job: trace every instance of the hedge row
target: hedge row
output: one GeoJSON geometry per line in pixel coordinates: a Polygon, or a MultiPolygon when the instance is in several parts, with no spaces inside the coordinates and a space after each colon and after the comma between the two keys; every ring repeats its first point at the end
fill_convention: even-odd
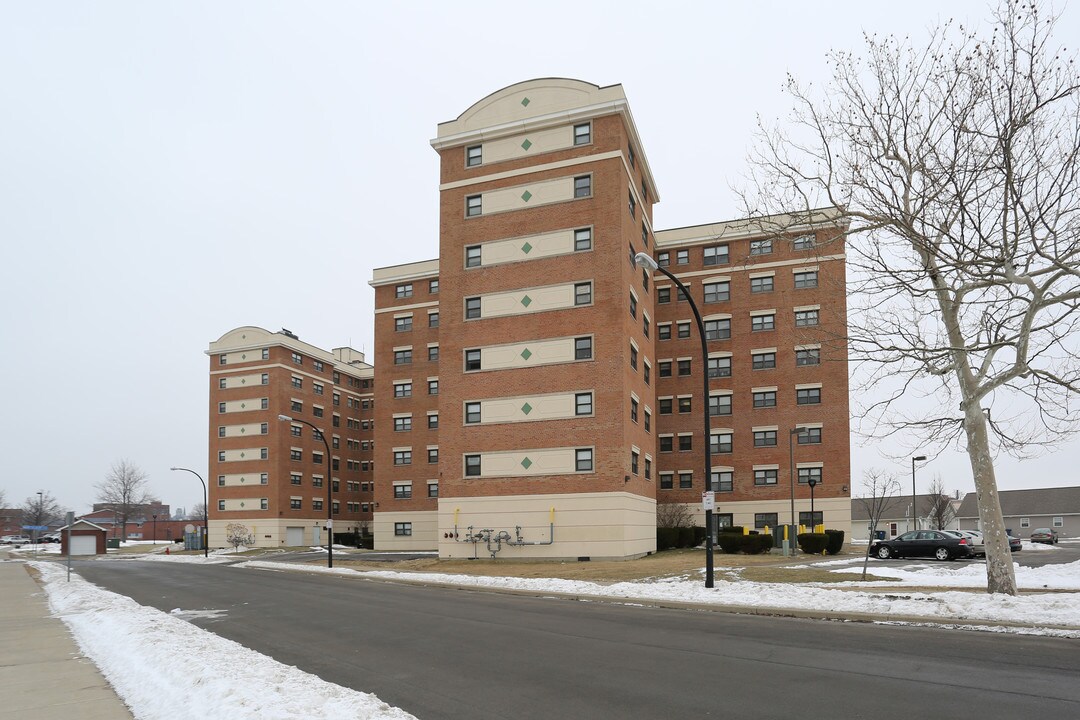
{"type": "Polygon", "coordinates": [[[657,528],[657,551],[675,548],[687,548],[700,546],[705,538],[705,529],[701,527],[683,527],[679,528],[657,528]]]}
{"type": "Polygon", "coordinates": [[[742,534],[742,532],[728,532],[726,528],[718,536],[718,544],[723,552],[731,554],[742,552],[748,554],[770,553],[774,545],[774,540],[772,535],[756,533],[742,534]]]}

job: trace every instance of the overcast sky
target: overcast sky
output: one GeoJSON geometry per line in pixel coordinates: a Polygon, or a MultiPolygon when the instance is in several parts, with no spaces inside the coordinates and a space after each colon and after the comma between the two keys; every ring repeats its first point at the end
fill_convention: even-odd
{"type": "MultiPolygon", "coordinates": [[[[437,257],[437,155],[428,145],[438,122],[453,119],[476,100],[509,84],[538,77],[561,76],[625,88],[661,193],[655,216],[658,229],[730,219],[740,211],[735,194],[758,114],[775,119],[789,106],[780,89],[788,71],[816,84],[826,79],[826,50],[859,48],[862,32],[924,35],[946,5],[958,20],[977,23],[990,16],[986,2],[644,3],[635,2],[457,3],[289,2],[39,2],[0,0],[0,298],[3,306],[1,369],[9,384],[1,428],[6,462],[0,486],[13,506],[39,490],[49,490],[64,507],[86,512],[112,462],[125,457],[149,473],[151,491],[175,508],[199,502],[202,489],[191,475],[169,472],[170,465],[207,468],[208,344],[235,326],[286,327],[320,348],[348,345],[371,352],[373,315],[372,268],[437,257]]],[[[1000,459],[997,478],[1002,489],[1078,483],[1080,443],[1074,441],[1052,454],[1024,463],[1000,459]]],[[[950,451],[920,471],[920,486],[940,472],[950,489],[973,489],[967,456],[950,451]]],[[[854,487],[866,466],[889,466],[876,445],[852,438],[854,487]]],[[[1064,42],[1080,38],[1080,8],[1065,11],[1057,37],[1064,42]]],[[[905,478],[911,467],[902,461],[891,465],[905,478]]]]}

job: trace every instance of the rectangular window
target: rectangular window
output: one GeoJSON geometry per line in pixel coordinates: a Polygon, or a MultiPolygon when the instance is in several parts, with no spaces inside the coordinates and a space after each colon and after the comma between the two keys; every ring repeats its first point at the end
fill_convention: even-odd
{"type": "Polygon", "coordinates": [[[298,473],[290,473],[290,481],[292,485],[302,485],[302,475],[298,473]]]}
{"type": "Polygon", "coordinates": [[[481,317],[481,299],[478,297],[465,298],[465,317],[468,319],[475,319],[481,317]]]}
{"type": "Polygon", "coordinates": [[[658,339],[662,341],[671,340],[671,327],[670,323],[658,324],[658,339]]]}
{"type": "Polygon", "coordinates": [[[764,430],[762,431],[753,431],[753,437],[754,447],[773,447],[777,446],[777,430],[764,430]]]}
{"type": "Polygon", "coordinates": [[[639,408],[639,402],[635,399],[631,398],[631,406],[630,415],[632,422],[636,423],[638,422],[639,408]]]}
{"type": "Polygon", "coordinates": [[[574,231],[574,251],[589,251],[592,247],[592,230],[589,228],[579,229],[574,231]]]}
{"type": "Polygon", "coordinates": [[[475,455],[465,455],[465,476],[481,476],[481,456],[477,454],[475,455]]]}
{"type": "Polygon", "coordinates": [[[679,480],[679,488],[684,489],[693,488],[693,482],[692,480],[693,476],[691,472],[678,472],[679,480]]]}
{"type": "Polygon", "coordinates": [[[760,240],[752,240],[750,244],[750,255],[763,255],[772,253],[772,239],[762,239],[760,240]]]}
{"type": "Polygon", "coordinates": [[[218,503],[218,510],[223,512],[226,508],[225,507],[225,501],[223,500],[219,500],[218,503]]]}
{"type": "Polygon", "coordinates": [[[731,323],[730,319],[723,319],[719,320],[710,320],[705,322],[705,334],[707,340],[714,340],[729,339],[731,336],[731,323]]]}
{"type": "Polygon", "coordinates": [[[296,376],[291,376],[291,384],[293,388],[302,389],[303,383],[303,378],[296,376]]]}
{"type": "Polygon", "coordinates": [[[429,280],[429,294],[438,294],[440,285],[438,279],[429,280]]]}
{"type": "Polygon", "coordinates": [[[294,412],[303,412],[303,403],[299,401],[293,400],[290,405],[291,411],[294,412]]]}
{"type": "Polygon", "coordinates": [[[728,246],[725,244],[716,246],[704,247],[704,259],[703,264],[706,266],[712,266],[722,264],[727,264],[729,261],[729,253],[728,246]]]}
{"type": "Polygon", "coordinates": [[[690,324],[687,320],[687,322],[679,322],[676,324],[677,330],[677,337],[680,339],[686,339],[690,337],[690,324]]]}
{"type": "Polygon", "coordinates": [[[629,212],[633,218],[636,216],[636,201],[632,190],[628,190],[628,206],[629,212]]]}
{"type": "Polygon", "coordinates": [[[670,262],[670,253],[667,251],[657,253],[657,262],[660,267],[665,267],[669,266],[670,262]]]}
{"type": "Polygon", "coordinates": [[[822,484],[822,467],[803,467],[797,469],[797,477],[799,483],[809,483],[810,480],[814,480],[815,484],[822,484]]]}
{"type": "Polygon", "coordinates": [[[579,448],[575,450],[575,467],[577,472],[593,472],[593,450],[590,448],[579,448]]]}
{"type": "Polygon", "coordinates": [[[575,394],[575,415],[580,416],[587,416],[593,414],[593,396],[591,392],[587,393],[579,393],[575,394]]]}
{"type": "Polygon", "coordinates": [[[481,359],[482,355],[480,349],[467,349],[465,352],[465,371],[475,371],[481,369],[481,359]]]}
{"type": "Polygon", "coordinates": [[[666,472],[664,473],[660,473],[660,489],[673,489],[673,473],[666,472]]]}
{"type": "Polygon", "coordinates": [[[770,485],[774,485],[778,483],[778,469],[754,469],[754,484],[757,486],[770,485]]]}
{"type": "Polygon", "coordinates": [[[712,416],[726,416],[732,414],[731,395],[711,395],[709,399],[709,414],[712,416]]]}
{"type": "Polygon", "coordinates": [[[685,265],[689,264],[689,250],[676,250],[676,265],[685,265]]]}
{"type": "Polygon", "coordinates": [[[658,369],[659,377],[663,378],[672,376],[672,365],[671,361],[660,361],[658,365],[658,369]]]}
{"type": "Polygon", "coordinates": [[[398,299],[412,298],[413,294],[413,285],[410,283],[406,284],[400,284],[395,287],[395,297],[398,299]]]}
{"type": "Polygon", "coordinates": [[[796,289],[815,288],[818,286],[818,275],[817,271],[794,272],[794,285],[796,289]]]}
{"type": "Polygon", "coordinates": [[[591,123],[582,123],[574,126],[573,134],[574,136],[574,146],[585,145],[591,143],[591,123]]]}
{"type": "Polygon", "coordinates": [[[678,376],[691,376],[691,360],[687,359],[677,360],[678,372],[678,376]]]}
{"type": "Polygon", "coordinates": [[[427,392],[429,396],[438,395],[439,393],[439,380],[429,380],[427,383],[427,392]]]}
{"type": "Polygon", "coordinates": [[[639,453],[632,450],[631,455],[631,470],[632,474],[637,475],[639,474],[639,453]]]}
{"type": "Polygon", "coordinates": [[[467,402],[464,407],[464,420],[466,424],[475,424],[481,422],[481,403],[477,402],[467,402]]]}
{"type": "Polygon", "coordinates": [[[439,423],[439,418],[438,414],[431,414],[427,416],[427,425],[428,429],[438,429],[439,423]]]}
{"type": "Polygon", "coordinates": [[[410,315],[409,317],[395,318],[395,332],[406,332],[412,330],[412,318],[410,315]]]}
{"type": "Polygon", "coordinates": [[[647,433],[651,432],[651,412],[647,409],[645,409],[644,414],[644,428],[647,433]]]}
{"type": "Polygon", "coordinates": [[[642,323],[642,331],[645,338],[650,338],[650,320],[647,314],[643,312],[642,323]]]}
{"type": "Polygon", "coordinates": [[[482,145],[476,145],[474,146],[470,146],[466,148],[466,165],[469,167],[477,166],[482,164],[482,145]]]}
{"type": "Polygon", "coordinates": [[[430,498],[439,498],[438,487],[438,482],[432,482],[427,484],[428,496],[430,498]]]}
{"type": "Polygon", "coordinates": [[[755,513],[755,528],[760,530],[767,527],[770,528],[775,528],[778,524],[778,513],[755,513]]]}
{"type": "Polygon", "coordinates": [[[412,522],[394,522],[394,532],[395,536],[412,536],[412,522]]]}
{"type": "Polygon", "coordinates": [[[291,358],[294,364],[303,365],[303,357],[299,354],[295,352],[291,352],[291,358]]]}
{"type": "Polygon", "coordinates": [[[768,408],[776,406],[777,396],[776,391],[762,391],[753,393],[753,408],[768,408]]]}
{"type": "Polygon", "coordinates": [[[465,247],[465,265],[467,268],[480,267],[482,262],[481,253],[481,246],[477,245],[465,247]]]}
{"type": "Polygon", "coordinates": [[[471,217],[480,216],[482,213],[482,196],[479,195],[466,196],[466,217],[471,217]]]}
{"type": "Polygon", "coordinates": [[[264,385],[268,385],[269,383],[269,374],[264,372],[261,376],[261,384],[264,385]]]}
{"type": "Polygon", "coordinates": [[[394,365],[412,364],[412,352],[411,348],[406,350],[394,351],[394,365]]]}
{"type": "Polygon", "coordinates": [[[733,435],[730,433],[720,433],[711,435],[710,444],[710,452],[713,454],[729,454],[733,452],[733,435]]]}
{"type": "Polygon", "coordinates": [[[227,387],[227,379],[225,378],[220,378],[219,381],[219,389],[226,389],[227,387]]]}
{"type": "Polygon", "coordinates": [[[812,250],[815,246],[815,235],[804,235],[794,238],[792,242],[794,250],[812,250]]]}
{"type": "Polygon", "coordinates": [[[669,435],[665,435],[659,437],[659,446],[660,452],[673,452],[673,437],[669,435]]]}
{"type": "Polygon", "coordinates": [[[714,303],[726,301],[730,300],[730,282],[722,282],[708,283],[704,284],[704,303],[714,303]]]}
{"type": "Polygon", "coordinates": [[[298,449],[290,449],[290,459],[293,461],[302,461],[302,450],[298,449]]]}
{"type": "Polygon", "coordinates": [[[412,496],[412,489],[411,485],[394,485],[394,499],[410,499],[412,496]]]}
{"type": "Polygon", "coordinates": [[[809,348],[805,349],[796,350],[796,366],[802,366],[816,365],[820,364],[820,348],[809,348]]]}
{"type": "Polygon", "coordinates": [[[659,411],[661,415],[672,414],[673,410],[673,400],[670,398],[660,398],[659,401],[659,411]]]}
{"type": "Polygon", "coordinates": [[[751,293],[763,293],[773,291],[774,285],[774,278],[771,276],[766,277],[750,278],[750,289],[751,293]]]}
{"type": "Polygon", "coordinates": [[[632,292],[629,296],[629,309],[631,316],[636,318],[637,314],[637,299],[632,292]]]}
{"type": "Polygon", "coordinates": [[[688,397],[678,397],[678,412],[681,414],[689,414],[692,410],[692,398],[688,397]]]}
{"type": "Polygon", "coordinates": [[[395,432],[400,432],[411,431],[412,427],[412,417],[399,417],[394,419],[394,428],[395,432]]]}
{"type": "Polygon", "coordinates": [[[650,480],[652,475],[652,460],[646,456],[645,460],[644,471],[644,476],[646,480],[650,480]]]}
{"type": "Polygon", "coordinates": [[[575,359],[577,360],[592,359],[592,338],[590,337],[575,338],[575,359]]]}
{"type": "Polygon", "coordinates": [[[649,235],[647,227],[643,219],[641,229],[641,234],[643,246],[647,248],[649,243],[648,241],[649,235]]]}
{"type": "Polygon", "coordinates": [[[1063,516],[1052,516],[1052,527],[1063,527],[1063,516]]]}
{"type": "Polygon", "coordinates": [[[574,178],[574,197],[577,198],[591,197],[591,176],[586,175],[584,176],[579,176],[574,178]]]}
{"type": "Polygon", "coordinates": [[[574,285],[575,297],[575,306],[589,305],[592,301],[592,285],[590,281],[585,283],[578,283],[574,285]]]}
{"type": "Polygon", "coordinates": [[[731,357],[721,357],[719,358],[708,358],[708,378],[731,377],[731,357]]]}
{"type": "Polygon", "coordinates": [[[820,404],[821,400],[821,388],[810,388],[808,389],[797,389],[797,404],[801,405],[820,404]]]}
{"type": "Polygon", "coordinates": [[[630,347],[630,365],[632,369],[637,370],[638,362],[638,352],[637,348],[632,345],[630,347]]]}
{"type": "MultiPolygon", "coordinates": [[[[733,471],[711,471],[710,478],[711,490],[715,492],[733,492],[733,471]]],[[[731,524],[729,520],[728,527],[731,524]]]]}
{"type": "Polygon", "coordinates": [[[439,312],[428,312],[428,318],[429,328],[439,328],[439,312]]]}
{"type": "Polygon", "coordinates": [[[823,511],[814,511],[813,513],[806,511],[799,511],[799,524],[808,527],[816,527],[823,524],[823,511]]]}
{"type": "Polygon", "coordinates": [[[298,510],[302,508],[302,500],[298,498],[290,498],[290,509],[298,510]]]}
{"type": "Polygon", "coordinates": [[[321,511],[324,507],[324,502],[320,499],[312,499],[312,511],[321,511]]]}
{"type": "Polygon", "coordinates": [[[693,435],[680,435],[678,438],[679,452],[692,451],[693,439],[693,435]]]}
{"type": "Polygon", "coordinates": [[[403,450],[399,451],[394,451],[393,456],[393,465],[410,465],[412,455],[411,450],[403,450]]]}
{"type": "Polygon", "coordinates": [[[411,381],[406,383],[394,383],[394,398],[406,398],[412,396],[412,385],[411,381]]]}
{"type": "Polygon", "coordinates": [[[756,315],[751,318],[751,328],[752,332],[770,331],[775,329],[775,314],[770,314],[768,315],[756,315]]]}
{"type": "Polygon", "coordinates": [[[437,362],[439,358],[439,346],[428,346],[428,362],[437,362]]]}
{"type": "Polygon", "coordinates": [[[775,352],[764,352],[762,353],[756,353],[752,354],[752,369],[756,370],[771,369],[776,368],[776,356],[775,352]]]}
{"type": "Polygon", "coordinates": [[[632,147],[628,145],[628,158],[631,168],[636,168],[635,159],[635,154],[632,147]]]}
{"type": "Polygon", "coordinates": [[[324,409],[320,407],[313,406],[312,411],[313,416],[317,418],[324,417],[324,409]]]}
{"type": "Polygon", "coordinates": [[[651,367],[647,360],[643,362],[643,378],[646,385],[651,385],[651,367]]]}

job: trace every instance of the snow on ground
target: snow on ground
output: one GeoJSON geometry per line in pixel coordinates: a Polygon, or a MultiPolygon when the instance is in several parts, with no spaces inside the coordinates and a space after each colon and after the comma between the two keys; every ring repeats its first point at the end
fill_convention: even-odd
{"type": "Polygon", "coordinates": [[[67,624],[84,654],[93,661],[139,720],[170,720],[177,717],[177,707],[188,717],[284,719],[302,717],[351,718],[367,720],[408,720],[414,716],[384,703],[372,695],[329,683],[188,623],[179,609],[170,614],[137,604],[127,597],[106,591],[73,574],[69,584],[64,566],[51,562],[32,563],[41,574],[53,613],[67,624]]]}
{"type": "MultiPolygon", "coordinates": [[[[876,614],[888,616],[915,616],[933,622],[953,624],[983,621],[1067,627],[1066,636],[1080,638],[1080,593],[1051,593],[1024,595],[1016,597],[959,591],[925,592],[905,592],[903,587],[892,584],[897,593],[865,592],[828,586],[717,580],[713,589],[706,589],[700,579],[660,583],[624,582],[606,585],[590,582],[548,578],[495,577],[388,571],[357,571],[346,568],[329,569],[295,564],[249,561],[236,566],[240,568],[284,569],[358,576],[366,578],[449,584],[471,587],[524,590],[539,593],[562,593],[622,600],[674,601],[722,606],[792,610],[822,610],[876,614]]],[[[1060,576],[1077,575],[1077,563],[1066,567],[1060,576]]],[[[921,573],[911,571],[919,580],[903,581],[925,586],[921,573]]]]}
{"type": "MultiPolygon", "coordinates": [[[[981,562],[959,564],[938,562],[898,561],[903,564],[896,565],[877,563],[868,569],[868,573],[881,577],[887,577],[912,586],[976,587],[985,587],[987,582],[986,565],[981,562]]],[[[1080,561],[1037,567],[1028,567],[1013,563],[1018,588],[1025,589],[1080,590],[1080,561]]],[[[874,582],[870,583],[841,583],[841,585],[879,586],[883,585],[896,586],[891,582],[874,582]]],[[[832,572],[850,572],[850,568],[832,570],[832,572]]]]}

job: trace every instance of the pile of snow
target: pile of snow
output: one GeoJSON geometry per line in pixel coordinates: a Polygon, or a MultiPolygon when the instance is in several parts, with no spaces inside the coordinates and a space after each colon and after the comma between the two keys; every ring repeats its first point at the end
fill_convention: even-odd
{"type": "Polygon", "coordinates": [[[172,720],[180,707],[190,717],[224,718],[228,717],[280,719],[304,717],[353,718],[365,720],[407,720],[414,717],[379,700],[376,696],[335,685],[269,658],[166,613],[137,604],[129,598],[103,590],[73,574],[69,584],[63,567],[50,562],[33,563],[42,575],[53,613],[68,625],[83,653],[95,663],[136,717],[145,720],[172,720]]]}
{"type": "Polygon", "coordinates": [[[1024,540],[1026,541],[1022,541],[1022,551],[1047,551],[1045,550],[1057,551],[1061,549],[1057,546],[1043,543],[1037,543],[1024,540]]]}

